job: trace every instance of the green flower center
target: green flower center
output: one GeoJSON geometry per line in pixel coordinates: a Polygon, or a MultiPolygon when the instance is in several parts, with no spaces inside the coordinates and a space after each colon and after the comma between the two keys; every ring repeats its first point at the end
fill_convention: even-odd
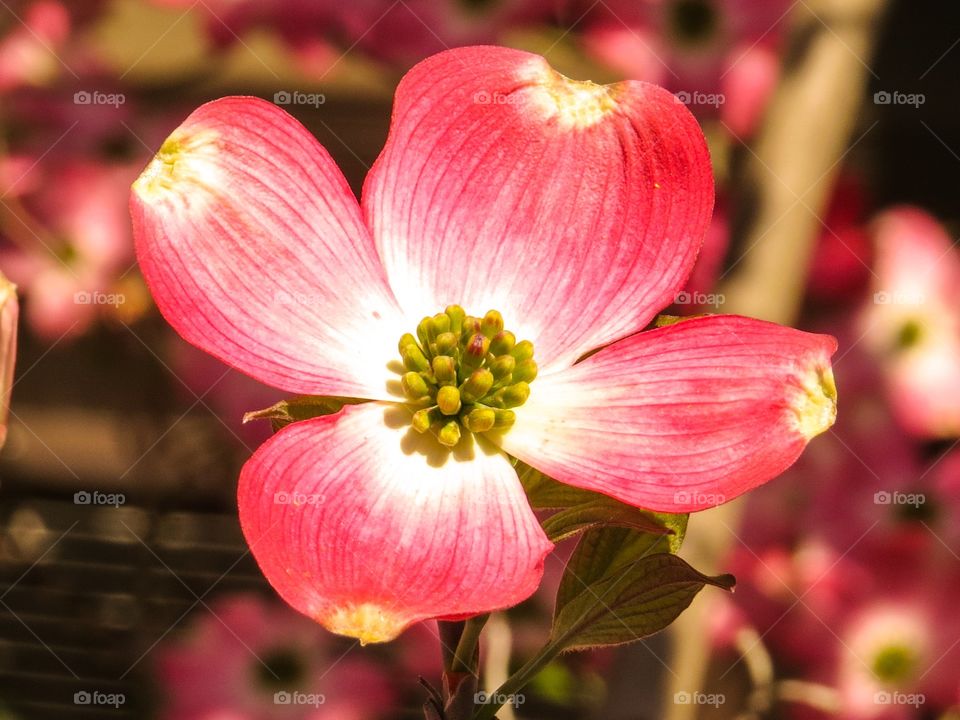
{"type": "Polygon", "coordinates": [[[889,685],[895,685],[903,683],[911,678],[916,668],[918,659],[915,652],[910,648],[898,645],[892,645],[883,648],[874,656],[871,669],[875,677],[882,682],[889,685]]]}
{"type": "Polygon", "coordinates": [[[481,318],[468,316],[460,306],[451,305],[442,313],[422,319],[415,334],[404,334],[397,345],[406,371],[401,382],[409,406],[413,411],[412,426],[418,433],[432,431],[440,443],[448,447],[456,446],[466,435],[506,430],[516,421],[513,409],[525,403],[531,391],[529,385],[536,377],[538,369],[533,357],[534,347],[528,340],[518,342],[513,333],[505,329],[501,313],[491,309],[481,318]]]}
{"type": "Polygon", "coordinates": [[[905,350],[916,346],[923,339],[923,328],[921,322],[915,319],[909,319],[899,328],[895,343],[897,350],[905,350]]]}

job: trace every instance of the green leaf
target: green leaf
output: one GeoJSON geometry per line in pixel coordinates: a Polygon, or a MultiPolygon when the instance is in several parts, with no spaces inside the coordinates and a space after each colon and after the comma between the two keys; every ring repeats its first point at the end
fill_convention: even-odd
{"type": "Polygon", "coordinates": [[[587,502],[602,495],[560,483],[523,462],[518,462],[516,469],[532,509],[552,509],[565,508],[587,502]]]}
{"type": "MultiPolygon", "coordinates": [[[[608,526],[627,527],[659,536],[676,534],[679,526],[675,515],[642,510],[600,493],[569,486],[554,480],[528,465],[518,462],[517,471],[531,507],[538,510],[555,509],[560,510],[542,522],[542,527],[551,541],[557,542],[593,528],[608,526]]],[[[679,548],[680,536],[675,548],[671,545],[670,551],[674,552],[679,548]]]]}
{"type": "Polygon", "coordinates": [[[556,611],[550,644],[566,651],[623,644],[644,638],[665,628],[685,609],[704,586],[711,585],[726,590],[732,589],[735,581],[731,575],[710,577],[698,572],[677,556],[669,553],[659,553],[641,558],[626,566],[621,566],[588,585],[556,611]]]}
{"type": "Polygon", "coordinates": [[[665,513],[651,513],[673,532],[669,535],[647,533],[624,527],[601,527],[588,530],[579,541],[567,564],[558,589],[555,614],[587,587],[602,580],[605,576],[616,573],[620,569],[648,556],[661,553],[678,553],[685,535],[688,519],[688,514],[673,515],[665,513]]]}
{"type": "Polygon", "coordinates": [[[599,497],[557,512],[542,522],[543,529],[552,542],[558,542],[579,533],[595,528],[607,526],[626,527],[659,536],[673,534],[674,530],[666,525],[655,513],[641,510],[604,496],[599,497]]]}
{"type": "Polygon", "coordinates": [[[291,423],[325,415],[333,414],[339,412],[345,405],[362,403],[368,401],[352,398],[302,395],[281,401],[267,408],[245,413],[243,423],[264,419],[270,419],[274,432],[291,423]]]}

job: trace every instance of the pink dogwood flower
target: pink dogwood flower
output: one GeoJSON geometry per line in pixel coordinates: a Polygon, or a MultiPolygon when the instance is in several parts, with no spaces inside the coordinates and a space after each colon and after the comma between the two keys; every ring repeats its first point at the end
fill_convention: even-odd
{"type": "Polygon", "coordinates": [[[22,196],[24,210],[44,231],[44,235],[24,231],[22,221],[11,220],[0,236],[0,265],[21,288],[25,298],[24,321],[37,335],[50,340],[83,334],[98,317],[116,314],[127,298],[116,290],[118,277],[130,268],[132,257],[130,230],[125,214],[123,190],[135,175],[136,169],[131,163],[107,164],[71,158],[64,163],[44,165],[17,187],[26,191],[22,196]],[[22,239],[18,244],[6,241],[16,230],[22,239]]]}
{"type": "Polygon", "coordinates": [[[384,709],[394,706],[398,699],[386,668],[366,658],[344,655],[344,649],[331,644],[331,636],[319,637],[312,629],[310,621],[281,604],[250,595],[239,594],[222,597],[194,615],[184,636],[167,639],[158,649],[154,672],[162,690],[163,702],[158,717],[164,720],[372,720],[388,716],[384,709]]]}
{"type": "Polygon", "coordinates": [[[238,491],[241,524],[256,560],[281,597],[332,631],[369,642],[389,640],[419,619],[463,617],[516,604],[535,592],[551,545],[528,504],[510,458],[529,463],[558,480],[650,509],[681,512],[702,509],[733,498],[781,473],[836,416],[830,360],[836,340],[737,316],[701,317],[640,333],[684,285],[710,221],[714,189],[705,141],[692,115],[664,89],[633,81],[605,87],[564,78],[537,55],[497,47],[470,47],[439,53],[413,68],[398,85],[390,138],[367,178],[359,204],[328,154],[298,122],[270,103],[254,98],[228,97],[200,107],[171,135],[133,187],[131,206],[139,262],[161,312],[186,340],[266,383],[294,393],[367,399],[331,414],[289,424],[261,446],[243,468],[238,491]]]}
{"type": "Polygon", "coordinates": [[[949,235],[937,220],[918,208],[898,207],[884,212],[874,221],[875,259],[874,285],[862,318],[865,341],[882,363],[888,395],[894,414],[906,429],[917,436],[946,438],[960,436],[960,336],[960,257],[949,235]]]}

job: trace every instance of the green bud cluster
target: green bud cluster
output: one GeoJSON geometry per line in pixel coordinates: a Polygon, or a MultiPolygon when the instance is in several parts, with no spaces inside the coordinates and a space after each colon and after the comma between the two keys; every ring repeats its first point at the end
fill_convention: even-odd
{"type": "Polygon", "coordinates": [[[405,370],[400,383],[410,407],[414,410],[411,426],[421,434],[431,430],[443,445],[453,448],[466,434],[505,430],[515,423],[514,408],[524,404],[529,396],[531,382],[536,378],[538,369],[533,357],[533,344],[526,340],[518,342],[514,334],[504,329],[503,317],[495,310],[490,310],[481,318],[468,316],[460,306],[450,305],[444,312],[421,320],[414,334],[404,334],[397,345],[405,370]]]}

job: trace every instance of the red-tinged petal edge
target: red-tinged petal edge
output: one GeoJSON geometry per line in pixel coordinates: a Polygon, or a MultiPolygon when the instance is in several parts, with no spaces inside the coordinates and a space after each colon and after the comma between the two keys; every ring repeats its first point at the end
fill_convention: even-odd
{"type": "Polygon", "coordinates": [[[714,197],[710,161],[701,130],[686,108],[664,89],[637,81],[604,86],[570,80],[552,70],[542,57],[503,47],[457,48],[429,58],[410,71],[398,87],[389,138],[364,187],[362,205],[398,301],[411,316],[433,314],[452,302],[479,316],[492,307],[501,311],[512,331],[534,343],[542,372],[569,366],[585,352],[642,329],[658,310],[671,303],[690,271],[707,228],[714,197]]]}
{"type": "Polygon", "coordinates": [[[836,415],[836,393],[829,359],[837,347],[836,339],[737,316],[714,316],[688,320],[632,336],[608,347],[562,373],[535,381],[528,403],[517,409],[517,423],[500,440],[504,450],[560,481],[613,496],[632,505],[660,511],[683,512],[699,510],[725,502],[773,478],[793,463],[811,438],[831,427],[836,415]]]}
{"type": "Polygon", "coordinates": [[[387,365],[396,353],[397,327],[404,327],[354,196],[329,155],[294,118],[270,103],[256,98],[229,97],[200,106],[167,140],[132,188],[131,207],[138,260],[158,306],[171,325],[188,341],[263,382],[297,393],[387,399],[387,365]]]}
{"type": "Polygon", "coordinates": [[[249,545],[267,579],[288,603],[335,633],[355,637],[365,643],[390,640],[412,623],[434,617],[461,617],[514,605],[532,594],[541,580],[545,555],[552,549],[527,503],[516,473],[507,458],[494,448],[458,448],[452,455],[430,438],[412,432],[404,408],[373,403],[345,408],[341,413],[289,425],[260,447],[241,472],[239,491],[240,522],[249,545]]]}

